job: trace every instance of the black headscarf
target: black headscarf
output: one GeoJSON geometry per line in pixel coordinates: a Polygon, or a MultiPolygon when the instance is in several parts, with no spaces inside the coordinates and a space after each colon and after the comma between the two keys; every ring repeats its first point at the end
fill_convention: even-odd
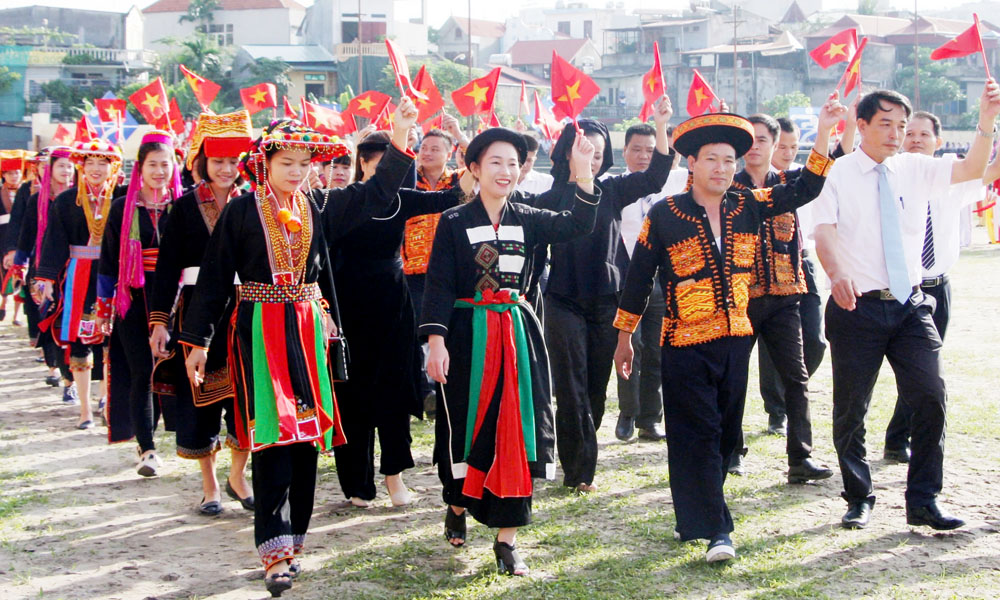
{"type": "MultiPolygon", "coordinates": [[[[570,175],[570,165],[567,156],[575,141],[576,129],[573,123],[567,123],[551,152],[552,166],[550,172],[554,179],[555,183],[566,183],[570,175]]],[[[596,133],[603,137],[605,141],[602,165],[598,172],[594,174],[595,178],[599,177],[608,171],[613,165],[613,154],[610,137],[608,130],[602,123],[589,119],[578,119],[578,125],[585,135],[596,133]]]]}

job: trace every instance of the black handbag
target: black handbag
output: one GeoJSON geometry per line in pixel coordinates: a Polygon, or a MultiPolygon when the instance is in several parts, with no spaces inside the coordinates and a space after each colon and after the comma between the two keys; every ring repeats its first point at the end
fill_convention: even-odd
{"type": "Polygon", "coordinates": [[[330,364],[331,377],[335,381],[343,382],[348,381],[348,367],[350,359],[348,343],[343,331],[339,307],[336,296],[335,286],[331,306],[331,314],[338,329],[337,334],[329,339],[328,359],[330,364]]]}

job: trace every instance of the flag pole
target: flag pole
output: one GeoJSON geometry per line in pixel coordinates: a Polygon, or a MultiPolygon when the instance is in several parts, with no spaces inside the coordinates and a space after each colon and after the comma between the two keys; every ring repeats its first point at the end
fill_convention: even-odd
{"type": "Polygon", "coordinates": [[[979,17],[976,13],[973,14],[976,27],[977,39],[978,37],[980,52],[982,53],[987,79],[992,79],[988,61],[984,46],[982,41],[979,17]]]}
{"type": "Polygon", "coordinates": [[[839,91],[841,85],[845,83],[846,77],[854,60],[863,50],[867,42],[867,37],[863,38],[856,51],[848,61],[848,63],[842,75],[835,88],[835,91],[839,91]]]}

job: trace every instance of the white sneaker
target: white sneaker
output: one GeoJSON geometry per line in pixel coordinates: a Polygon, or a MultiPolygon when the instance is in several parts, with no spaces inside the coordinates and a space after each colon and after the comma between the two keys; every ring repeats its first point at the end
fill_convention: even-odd
{"type": "Polygon", "coordinates": [[[145,455],[141,456],[137,468],[137,472],[140,476],[147,477],[153,477],[158,475],[159,468],[162,467],[162,463],[158,456],[153,452],[147,452],[145,455]]]}
{"type": "Polygon", "coordinates": [[[706,554],[706,562],[711,563],[726,561],[735,559],[736,555],[735,549],[728,535],[719,535],[712,539],[708,546],[706,554]]]}

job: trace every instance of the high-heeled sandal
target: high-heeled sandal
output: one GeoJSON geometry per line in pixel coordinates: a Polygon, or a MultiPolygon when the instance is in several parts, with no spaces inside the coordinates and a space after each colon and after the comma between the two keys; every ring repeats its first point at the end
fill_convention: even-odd
{"type": "Polygon", "coordinates": [[[280,597],[283,592],[292,588],[292,579],[293,575],[289,572],[281,572],[265,577],[265,587],[272,597],[280,597]]]}
{"type": "Polygon", "coordinates": [[[527,565],[519,556],[514,545],[509,544],[495,540],[493,548],[495,554],[498,571],[502,574],[517,576],[523,576],[527,575],[529,570],[527,565]]]}
{"type": "Polygon", "coordinates": [[[452,546],[458,548],[464,546],[467,534],[466,515],[466,510],[459,514],[455,513],[450,505],[446,508],[445,529],[445,538],[452,546]],[[454,538],[462,541],[458,543],[453,542],[454,538]]]}

